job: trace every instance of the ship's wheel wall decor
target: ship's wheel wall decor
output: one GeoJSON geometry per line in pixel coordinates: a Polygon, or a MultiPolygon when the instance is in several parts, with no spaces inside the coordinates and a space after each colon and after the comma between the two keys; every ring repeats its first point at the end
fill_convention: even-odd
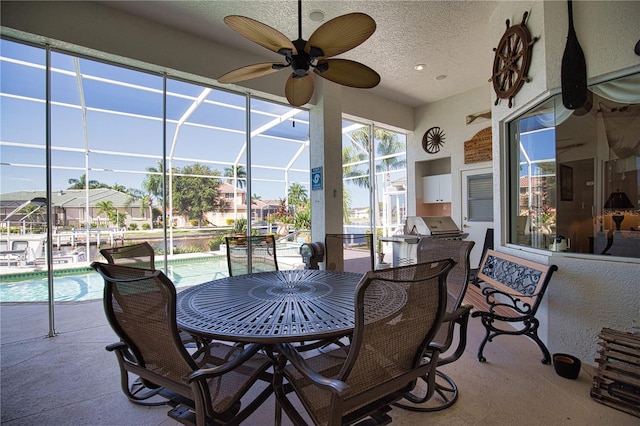
{"type": "Polygon", "coordinates": [[[509,109],[513,104],[513,99],[522,87],[525,82],[530,82],[531,80],[527,74],[530,66],[532,50],[532,46],[539,39],[536,37],[532,38],[525,24],[528,14],[525,10],[521,24],[510,26],[510,19],[506,20],[506,30],[501,39],[497,47],[493,49],[495,53],[492,71],[492,76],[489,81],[493,83],[493,87],[497,97],[495,104],[497,106],[501,99],[509,99],[509,109]]]}
{"type": "Polygon", "coordinates": [[[440,148],[444,145],[445,135],[443,131],[438,127],[433,127],[428,130],[424,133],[422,140],[422,146],[425,151],[430,154],[434,154],[440,151],[440,148]]]}

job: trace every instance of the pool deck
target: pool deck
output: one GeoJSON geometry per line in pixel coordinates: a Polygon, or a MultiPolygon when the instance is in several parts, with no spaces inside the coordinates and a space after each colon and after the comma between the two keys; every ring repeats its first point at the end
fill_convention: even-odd
{"type": "MultiPolygon", "coordinates": [[[[3,305],[0,310],[1,340],[1,422],[3,426],[60,425],[149,425],[176,426],[180,424],[166,416],[168,407],[142,407],[129,403],[119,388],[119,372],[115,356],[105,350],[105,346],[118,340],[106,321],[101,301],[56,305],[55,318],[57,335],[48,338],[48,310],[46,304],[21,304],[3,305]]],[[[441,412],[416,413],[394,408],[390,412],[394,426],[424,425],[496,426],[598,425],[638,426],[638,418],[601,404],[590,398],[589,392],[593,379],[593,360],[583,360],[583,367],[577,380],[568,380],[556,375],[552,366],[540,364],[540,352],[536,345],[525,338],[499,338],[487,346],[485,352],[488,362],[477,362],[476,352],[484,332],[479,320],[470,319],[467,348],[460,360],[443,367],[443,371],[454,378],[460,390],[460,398],[454,406],[441,412]]],[[[274,401],[272,396],[242,425],[259,426],[274,424],[274,401]]],[[[282,425],[292,425],[286,419],[282,425]]]]}

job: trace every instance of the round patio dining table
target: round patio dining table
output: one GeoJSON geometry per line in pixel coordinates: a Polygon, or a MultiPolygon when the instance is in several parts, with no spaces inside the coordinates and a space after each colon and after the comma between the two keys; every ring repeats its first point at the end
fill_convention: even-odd
{"type": "MultiPolygon", "coordinates": [[[[362,278],[362,274],[320,270],[282,270],[227,277],[204,283],[181,291],[177,296],[177,324],[180,329],[203,337],[245,343],[257,343],[268,344],[327,339],[346,335],[354,330],[354,297],[356,286],[362,278]]],[[[382,318],[386,317],[404,302],[405,295],[385,286],[377,286],[375,294],[368,302],[374,304],[374,312],[382,318]]]]}

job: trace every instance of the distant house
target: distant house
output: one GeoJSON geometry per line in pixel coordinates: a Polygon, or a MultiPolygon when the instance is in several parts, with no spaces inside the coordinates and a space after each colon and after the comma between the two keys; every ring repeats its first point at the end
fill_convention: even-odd
{"type": "MultiPolygon", "coordinates": [[[[234,219],[236,216],[240,218],[247,218],[246,190],[223,182],[218,188],[220,195],[225,201],[225,205],[222,211],[215,211],[209,212],[205,215],[208,222],[218,226],[226,226],[228,219],[234,219]]],[[[252,221],[257,222],[265,221],[267,217],[276,212],[279,202],[276,200],[251,200],[252,217],[252,221]]]]}
{"type": "MultiPolygon", "coordinates": [[[[106,227],[116,225],[109,221],[105,213],[100,211],[98,204],[102,201],[111,201],[116,210],[125,214],[125,226],[135,223],[140,228],[143,223],[152,224],[153,219],[151,209],[141,209],[138,201],[129,195],[112,189],[100,188],[88,190],[88,213],[85,207],[87,203],[87,196],[84,189],[70,189],[57,191],[52,194],[53,223],[57,226],[83,228],[88,214],[88,222],[94,227],[106,227]]],[[[42,208],[42,214],[32,214],[25,218],[26,213],[18,213],[30,200],[46,198],[46,191],[18,191],[0,195],[0,220],[2,224],[2,228],[6,228],[6,219],[9,214],[9,222],[17,225],[26,220],[31,223],[44,221],[47,212],[42,208]]],[[[224,207],[219,211],[212,211],[205,214],[206,220],[211,224],[218,226],[227,226],[227,220],[238,217],[247,218],[246,191],[240,188],[236,188],[226,183],[222,183],[218,189],[220,196],[224,201],[224,207]]],[[[257,222],[265,221],[267,217],[275,212],[278,206],[278,200],[252,200],[252,221],[257,222]]],[[[175,226],[185,226],[189,223],[188,218],[174,214],[173,221],[175,226]]]]}
{"type": "MultiPolygon", "coordinates": [[[[137,202],[130,195],[111,189],[101,188],[87,190],[81,189],[70,189],[57,191],[51,194],[51,202],[53,213],[53,223],[58,226],[71,227],[83,227],[87,221],[94,226],[101,227],[113,226],[104,212],[100,212],[98,205],[101,201],[111,201],[114,207],[118,211],[126,214],[125,224],[138,223],[136,224],[146,223],[151,224],[152,219],[151,212],[147,209],[142,210],[137,202]],[[88,202],[88,212],[86,207],[88,202]]],[[[46,199],[46,191],[18,191],[0,195],[0,220],[4,229],[7,225],[7,216],[14,212],[8,219],[8,222],[20,223],[24,220],[31,222],[37,222],[39,217],[47,217],[44,215],[31,215],[25,218],[26,214],[15,212],[17,208],[34,199],[46,199]]]]}

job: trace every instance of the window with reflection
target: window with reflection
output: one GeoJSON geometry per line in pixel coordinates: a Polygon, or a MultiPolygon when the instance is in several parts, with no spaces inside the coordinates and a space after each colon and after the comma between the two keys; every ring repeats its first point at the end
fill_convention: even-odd
{"type": "Polygon", "coordinates": [[[588,100],[580,109],[570,110],[563,107],[560,93],[509,123],[510,213],[509,243],[552,251],[640,258],[640,138],[640,74],[634,74],[588,87],[588,100]]]}

